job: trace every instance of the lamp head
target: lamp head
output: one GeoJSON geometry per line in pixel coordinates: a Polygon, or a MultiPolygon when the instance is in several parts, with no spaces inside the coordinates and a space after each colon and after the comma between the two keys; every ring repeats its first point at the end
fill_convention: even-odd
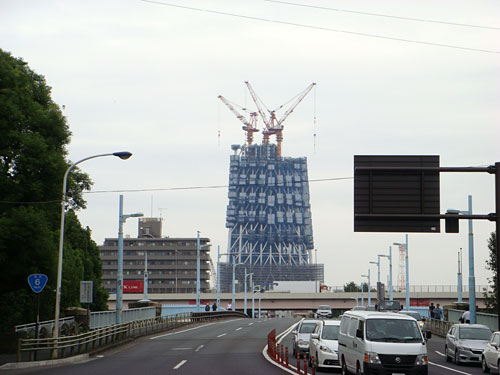
{"type": "Polygon", "coordinates": [[[405,244],[399,243],[394,242],[393,245],[402,246],[406,245],[405,244]]]}
{"type": "Polygon", "coordinates": [[[131,217],[142,217],[145,215],[141,212],[137,212],[139,213],[135,213],[128,215],[131,217]]]}
{"type": "Polygon", "coordinates": [[[378,266],[378,262],[372,261],[368,262],[372,264],[377,264],[378,266]]]}
{"type": "Polygon", "coordinates": [[[123,151],[121,152],[115,152],[114,151],[113,156],[116,156],[123,160],[125,160],[131,157],[132,155],[133,154],[127,151],[123,151]]]}
{"type": "Polygon", "coordinates": [[[446,213],[455,214],[460,214],[461,212],[460,210],[452,209],[447,209],[446,213]]]}

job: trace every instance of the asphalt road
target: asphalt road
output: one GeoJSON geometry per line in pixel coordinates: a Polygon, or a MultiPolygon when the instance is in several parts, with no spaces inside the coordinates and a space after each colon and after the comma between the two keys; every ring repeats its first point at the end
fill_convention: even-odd
{"type": "MultiPolygon", "coordinates": [[[[285,331],[299,319],[280,319],[260,320],[238,319],[226,321],[199,324],[140,338],[103,354],[86,362],[58,367],[42,367],[34,369],[0,371],[0,375],[4,374],[83,375],[121,375],[144,374],[148,375],[183,374],[285,374],[285,371],[267,361],[261,353],[267,343],[267,334],[274,328],[278,334],[285,331]]],[[[458,365],[444,360],[444,338],[435,335],[428,341],[429,367],[429,375],[471,375],[483,373],[480,365],[458,365]]],[[[289,348],[290,364],[296,366],[296,359],[291,359],[292,347],[291,334],[286,334],[280,343],[289,348]]],[[[324,370],[323,373],[340,373],[340,370],[324,370]]]]}
{"type": "Polygon", "coordinates": [[[43,367],[27,370],[14,370],[0,371],[0,374],[21,374],[68,375],[131,375],[144,374],[148,375],[183,374],[236,374],[240,375],[249,374],[283,374],[283,371],[271,364],[263,357],[262,352],[267,343],[267,335],[273,328],[279,333],[292,325],[298,319],[278,319],[262,320],[238,319],[233,320],[199,324],[140,338],[111,351],[105,352],[100,356],[86,362],[58,367],[43,367]]]}

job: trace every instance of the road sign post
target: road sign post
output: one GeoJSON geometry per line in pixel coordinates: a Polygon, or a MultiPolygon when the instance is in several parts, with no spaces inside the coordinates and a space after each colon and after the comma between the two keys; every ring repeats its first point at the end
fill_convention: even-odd
{"type": "MultiPolygon", "coordinates": [[[[36,323],[35,330],[35,338],[38,339],[39,335],[39,321],[40,299],[40,294],[46,285],[49,278],[44,274],[32,274],[28,276],[28,282],[31,288],[37,295],[36,323]]],[[[36,360],[36,350],[34,359],[36,360]]]]}
{"type": "MultiPolygon", "coordinates": [[[[500,257],[498,253],[499,249],[500,221],[500,161],[486,167],[439,167],[439,156],[404,156],[354,155],[354,232],[427,232],[440,233],[439,220],[446,219],[446,232],[458,233],[458,220],[463,219],[475,220],[479,219],[492,221],[496,222],[496,284],[500,286],[500,257]],[[487,173],[495,175],[495,212],[485,215],[463,214],[465,215],[445,214],[439,214],[439,176],[440,172],[452,172],[487,173]]],[[[500,288],[497,287],[496,294],[497,307],[500,303],[500,288]]],[[[500,328],[500,311],[497,311],[497,323],[500,328]]]]}

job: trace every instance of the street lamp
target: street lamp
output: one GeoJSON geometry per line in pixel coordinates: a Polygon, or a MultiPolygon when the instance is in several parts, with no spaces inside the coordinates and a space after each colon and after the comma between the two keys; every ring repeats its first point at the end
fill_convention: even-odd
{"type": "Polygon", "coordinates": [[[232,279],[232,310],[235,311],[235,270],[236,266],[245,264],[243,263],[235,263],[234,256],[233,258],[233,262],[232,279]]]}
{"type": "Polygon", "coordinates": [[[220,258],[222,255],[226,255],[228,256],[231,254],[227,253],[220,253],[220,246],[218,246],[217,254],[217,307],[219,310],[220,306],[220,258]]]}
{"type": "MultiPolygon", "coordinates": [[[[67,168],[63,178],[63,182],[61,204],[61,212],[60,233],[58,255],[58,260],[57,281],[56,290],[55,313],[53,334],[54,342],[57,342],[59,334],[58,329],[59,331],[60,302],[61,295],[62,273],[63,249],[64,235],[65,210],[67,178],[71,170],[77,165],[87,160],[99,157],[110,156],[116,156],[123,160],[129,159],[132,155],[130,152],[125,151],[121,152],[94,155],[77,161],[67,168]]],[[[54,349],[53,358],[57,357],[56,349],[54,349]]]]}
{"type": "MultiPolygon", "coordinates": [[[[469,301],[470,323],[475,325],[476,321],[476,310],[475,287],[474,258],[474,252],[473,229],[473,220],[469,218],[468,223],[468,247],[469,269],[469,301]]],[[[468,211],[454,210],[447,210],[447,213],[455,213],[459,214],[472,215],[472,196],[468,195],[468,211]]]]}
{"type": "Polygon", "coordinates": [[[457,302],[462,303],[462,276],[462,249],[461,247],[458,253],[458,262],[457,281],[457,302]]]}
{"type": "Polygon", "coordinates": [[[247,314],[247,277],[252,277],[253,273],[251,273],[247,274],[247,270],[245,266],[245,270],[244,287],[244,313],[247,314]]]}
{"type": "Polygon", "coordinates": [[[196,301],[197,311],[201,310],[200,309],[200,257],[200,251],[205,248],[206,248],[212,245],[208,244],[200,245],[200,236],[199,238],[200,231],[197,231],[197,273],[196,294],[196,301]]]}
{"type": "Polygon", "coordinates": [[[377,282],[380,283],[380,255],[377,255],[378,259],[375,263],[375,261],[371,261],[368,263],[372,264],[376,264],[377,266],[378,271],[377,274],[377,282]]]}
{"type": "MultiPolygon", "coordinates": [[[[123,195],[119,195],[119,219],[118,242],[118,254],[117,261],[118,265],[117,274],[116,306],[115,307],[115,320],[116,324],[122,323],[122,311],[123,289],[123,225],[128,218],[135,217],[142,217],[144,213],[123,214],[123,195]]],[[[145,284],[144,288],[148,287],[145,284]]]]}
{"type": "Polygon", "coordinates": [[[363,277],[367,278],[368,282],[368,299],[367,306],[371,306],[371,299],[370,282],[370,269],[368,269],[368,274],[366,275],[361,275],[361,277],[363,277]]]}
{"type": "Polygon", "coordinates": [[[400,246],[404,246],[405,250],[405,261],[406,279],[406,283],[405,287],[406,291],[406,296],[405,309],[408,310],[410,306],[409,287],[409,269],[408,248],[408,234],[406,234],[406,241],[403,245],[403,243],[398,243],[394,242],[393,245],[400,246]]]}
{"type": "Polygon", "coordinates": [[[389,255],[380,254],[377,256],[381,257],[385,257],[389,259],[389,298],[392,302],[393,298],[393,291],[392,272],[392,246],[389,246],[389,255]]]}

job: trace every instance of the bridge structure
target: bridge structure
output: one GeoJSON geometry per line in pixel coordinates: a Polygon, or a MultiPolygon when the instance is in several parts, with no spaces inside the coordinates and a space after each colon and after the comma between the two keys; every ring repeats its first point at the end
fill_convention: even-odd
{"type": "MultiPolygon", "coordinates": [[[[360,292],[339,292],[307,293],[279,293],[273,292],[255,293],[254,298],[256,310],[260,298],[261,309],[267,311],[289,311],[293,313],[301,313],[317,309],[318,305],[329,305],[336,310],[347,310],[362,303],[362,297],[360,292]]],[[[456,286],[452,286],[430,287],[423,286],[410,292],[410,306],[416,306],[420,307],[427,306],[432,302],[436,305],[438,303],[442,306],[452,305],[458,301],[456,286]]],[[[196,305],[195,294],[150,294],[149,298],[153,301],[165,305],[196,305]]],[[[201,305],[212,304],[217,300],[216,293],[201,293],[201,305]]],[[[135,302],[143,298],[142,294],[125,294],[123,299],[124,309],[130,303],[135,302]]],[[[476,306],[485,308],[485,298],[482,290],[479,286],[476,290],[476,306]]],[[[245,293],[235,293],[235,310],[243,310],[245,293]]],[[[232,299],[232,293],[221,293],[221,307],[225,309],[232,299]]],[[[393,295],[394,300],[399,300],[403,306],[406,300],[406,293],[395,291],[393,295]]],[[[110,295],[108,302],[108,309],[115,309],[115,295],[110,295]]],[[[251,307],[252,294],[247,293],[247,307],[251,307]]],[[[367,306],[367,292],[364,292],[364,305],[367,306]]],[[[376,292],[372,291],[371,296],[374,302],[376,299],[376,292]]],[[[468,300],[464,298],[462,302],[467,304],[468,300]]]]}

